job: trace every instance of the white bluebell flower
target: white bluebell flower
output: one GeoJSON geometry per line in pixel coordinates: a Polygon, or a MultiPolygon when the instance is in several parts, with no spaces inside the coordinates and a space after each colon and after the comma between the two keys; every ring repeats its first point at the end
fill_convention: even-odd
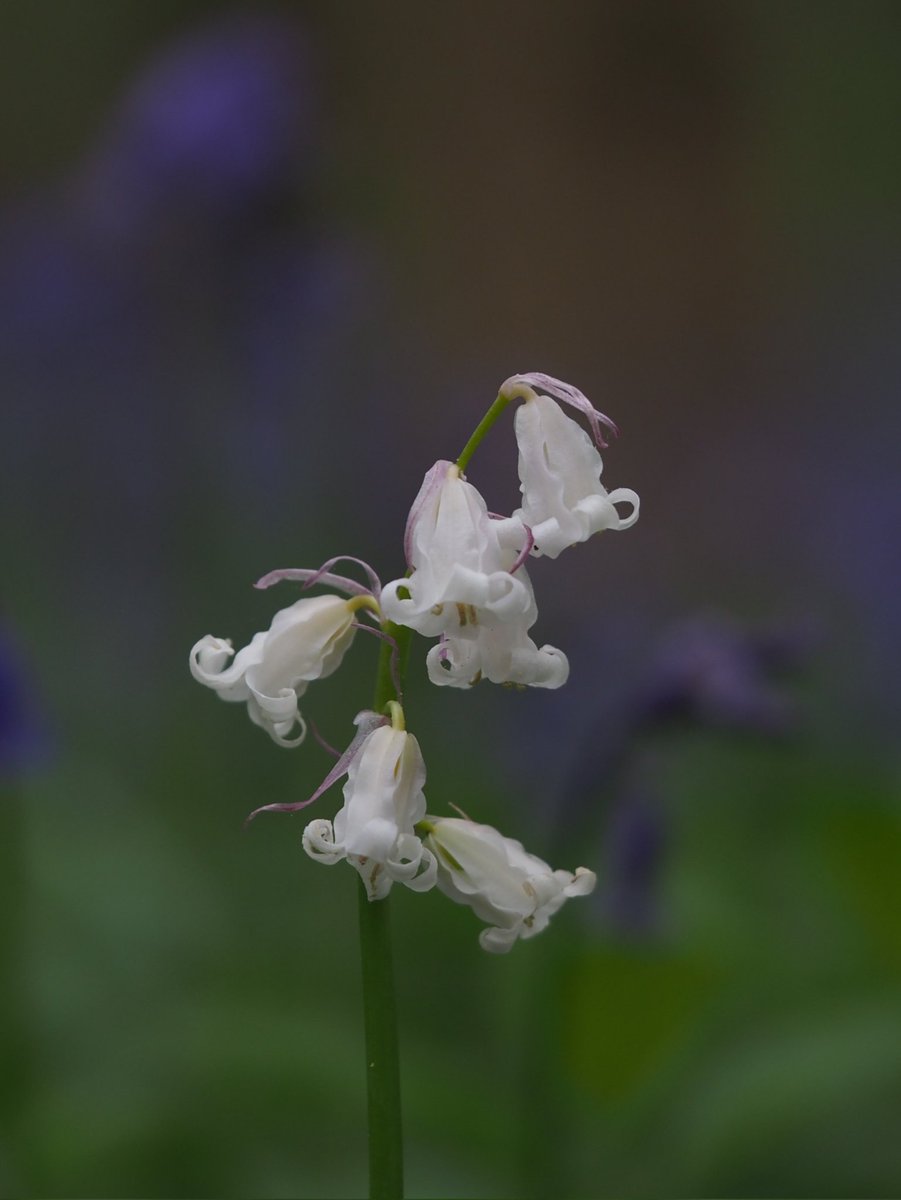
{"type": "Polygon", "coordinates": [[[606,529],[623,530],[636,523],[639,513],[639,496],[631,489],[619,488],[609,494],[600,481],[603,465],[598,448],[605,445],[599,431],[602,422],[615,429],[613,423],[595,410],[579,390],[538,374],[515,376],[502,387],[524,401],[517,409],[514,422],[519,452],[519,470],[523,505],[512,514],[531,529],[534,540],[533,555],[555,558],[565,549],[606,529]],[[588,418],[593,438],[563,412],[558,401],[569,404],[588,418]],[[623,516],[617,509],[617,504],[629,504],[630,510],[623,516]],[[532,384],[552,394],[539,394],[532,384]]]}
{"type": "Polygon", "coordinates": [[[329,676],[339,667],[354,638],[356,614],[361,605],[360,598],[345,599],[333,594],[301,599],[276,613],[268,630],[256,633],[250,643],[235,653],[231,640],[206,635],[193,646],[190,655],[190,668],[194,679],[217,692],[224,701],[245,702],[251,720],[266,730],[277,744],[287,747],[297,746],[305,739],[306,727],[298,708],[298,702],[310,682],[329,676]]]}
{"type": "Polygon", "coordinates": [[[505,620],[496,619],[492,614],[478,611],[458,613],[456,622],[429,652],[426,659],[429,678],[435,685],[468,688],[483,679],[494,683],[555,689],[562,686],[569,677],[569,663],[563,651],[549,645],[538,647],[528,633],[537,620],[538,614],[531,582],[523,566],[516,571],[516,578],[528,592],[531,601],[525,611],[505,620]]]}
{"type": "Polygon", "coordinates": [[[419,827],[425,845],[434,855],[437,862],[437,886],[452,900],[470,907],[488,926],[479,937],[482,948],[493,953],[507,953],[518,938],[528,939],[543,931],[568,898],[590,894],[596,884],[596,875],[582,866],[574,872],[552,869],[538,857],[525,851],[520,842],[504,836],[495,828],[462,818],[444,818],[428,816],[419,827]]]}
{"type": "Polygon", "coordinates": [[[341,774],[347,772],[343,806],[332,821],[317,818],[304,829],[303,846],[309,856],[328,866],[345,859],[359,872],[371,901],[384,898],[396,881],[418,892],[433,887],[436,877],[435,857],[424,846],[414,827],[425,816],[426,802],[423,790],[427,773],[416,737],[370,713],[361,713],[356,720],[361,732],[314,799],[341,774]]]}
{"type": "Polygon", "coordinates": [[[482,496],[452,462],[438,461],[426,475],[409,514],[405,536],[405,551],[411,574],[386,585],[381,595],[382,613],[391,620],[427,636],[437,636],[465,618],[467,611],[479,611],[501,621],[525,613],[531,601],[530,592],[513,570],[530,536],[520,522],[510,518],[492,519],[482,496]]]}

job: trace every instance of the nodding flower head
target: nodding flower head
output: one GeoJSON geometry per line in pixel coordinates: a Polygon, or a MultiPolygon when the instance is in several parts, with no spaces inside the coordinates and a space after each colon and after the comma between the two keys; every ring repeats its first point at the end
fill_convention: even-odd
{"type": "Polygon", "coordinates": [[[383,612],[392,620],[442,640],[427,655],[428,676],[436,685],[469,688],[478,680],[553,688],[561,685],[569,674],[565,655],[550,646],[538,648],[527,633],[538,618],[533,591],[523,561],[532,547],[531,531],[519,519],[492,517],[481,495],[450,462],[440,461],[428,472],[408,518],[405,548],[413,574],[386,585],[381,598],[383,612]]]}
{"type": "Polygon", "coordinates": [[[427,636],[437,636],[456,623],[459,610],[479,610],[500,620],[526,611],[530,603],[529,591],[511,570],[530,536],[519,520],[490,518],[483,498],[450,461],[438,461],[426,475],[408,517],[404,546],[412,575],[386,584],[381,599],[384,615],[427,636]]]}
{"type": "Polygon", "coordinates": [[[413,827],[425,815],[426,803],[423,791],[426,775],[423,758],[416,738],[393,721],[391,725],[371,713],[361,713],[357,719],[360,733],[325,785],[345,772],[344,805],[333,820],[314,819],[303,833],[303,847],[312,858],[329,866],[345,858],[359,872],[371,901],[384,898],[396,881],[416,891],[428,890],[435,884],[436,868],[432,853],[425,849],[413,827]]]}
{"type": "Polygon", "coordinates": [[[245,702],[251,720],[266,730],[277,744],[287,747],[296,746],[305,739],[306,727],[298,709],[298,702],[310,682],[330,675],[339,667],[354,637],[356,612],[362,604],[361,598],[344,599],[332,594],[301,599],[276,613],[268,630],[256,633],[250,642],[235,654],[231,641],[210,635],[200,638],[190,652],[190,667],[193,678],[216,691],[223,700],[245,702]]]}
{"type": "Polygon", "coordinates": [[[564,414],[558,404],[548,396],[534,395],[520,405],[515,416],[515,428],[519,452],[519,471],[523,504],[513,515],[531,527],[535,544],[532,554],[555,558],[565,549],[606,529],[623,530],[634,524],[639,514],[639,496],[629,488],[621,488],[609,494],[600,481],[603,464],[596,446],[580,426],[564,414]],[[622,503],[631,505],[627,516],[621,516],[615,506],[622,503]]]}
{"type": "Polygon", "coordinates": [[[492,827],[465,819],[429,817],[418,828],[437,862],[437,886],[454,901],[467,905],[490,926],[480,934],[480,944],[485,950],[495,953],[506,953],[518,938],[530,938],[543,931],[568,897],[590,894],[596,883],[595,873],[580,867],[574,872],[552,869],[538,857],[526,852],[520,842],[504,836],[492,827]]]}
{"type": "Polygon", "coordinates": [[[622,488],[609,494],[599,481],[603,465],[598,451],[607,445],[603,438],[602,425],[616,435],[619,431],[613,421],[595,409],[579,389],[542,373],[534,372],[512,376],[501,385],[500,396],[523,400],[513,420],[519,449],[519,472],[524,504],[512,515],[531,528],[534,540],[533,555],[555,558],[565,549],[605,529],[624,530],[639,518],[639,498],[633,490],[622,488]],[[565,415],[559,405],[567,405],[585,417],[592,433],[590,439],[577,423],[565,415]],[[622,502],[632,506],[628,515],[622,517],[615,507],[622,502]]]}
{"type": "Polygon", "coordinates": [[[555,689],[563,685],[569,677],[569,663],[564,653],[550,645],[538,647],[528,634],[538,615],[531,583],[524,567],[517,569],[516,577],[528,591],[531,601],[526,611],[504,621],[493,619],[489,614],[469,613],[464,608],[458,612],[456,624],[441,636],[441,640],[429,652],[426,659],[429,678],[435,685],[467,688],[484,679],[494,683],[555,689]]]}

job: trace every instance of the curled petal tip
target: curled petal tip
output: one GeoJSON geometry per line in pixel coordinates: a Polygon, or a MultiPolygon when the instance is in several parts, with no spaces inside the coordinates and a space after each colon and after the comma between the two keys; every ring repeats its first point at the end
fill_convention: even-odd
{"type": "Polygon", "coordinates": [[[594,441],[600,449],[606,448],[608,444],[604,439],[601,429],[601,425],[605,426],[613,436],[619,436],[619,430],[615,422],[595,408],[581,390],[570,384],[541,372],[529,372],[512,376],[501,385],[501,393],[513,398],[520,395],[527,400],[529,392],[542,391],[562,403],[568,404],[584,415],[589,423],[594,441]]]}
{"type": "Polygon", "coordinates": [[[372,595],[378,600],[381,590],[380,580],[372,568],[362,560],[345,555],[334,557],[317,569],[299,568],[276,569],[265,574],[253,585],[256,589],[264,590],[281,581],[301,582],[304,590],[316,584],[328,586],[352,596],[372,595]],[[332,573],[329,568],[340,561],[349,561],[360,565],[366,573],[370,584],[369,588],[349,578],[332,573]]]}

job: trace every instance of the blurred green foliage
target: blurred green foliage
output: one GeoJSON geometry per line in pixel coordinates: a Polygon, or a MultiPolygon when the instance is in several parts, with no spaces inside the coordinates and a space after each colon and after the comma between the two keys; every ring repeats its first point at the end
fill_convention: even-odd
{"type": "MultiPolygon", "coordinates": [[[[56,491],[53,467],[6,509],[3,552],[23,567],[5,579],[4,611],[23,633],[56,745],[46,762],[3,786],[0,872],[6,1065],[0,1084],[0,1191],[5,1195],[348,1197],[365,1193],[365,1107],[353,871],[314,865],[299,847],[303,816],[241,821],[259,803],[310,793],[329,767],[317,746],[280,752],[243,715],[192,684],[187,649],[205,631],[242,638],[268,622],[274,599],[250,591],[249,580],[269,567],[316,562],[337,547],[366,555],[378,517],[371,489],[418,485],[419,465],[396,481],[369,402],[331,417],[317,461],[342,465],[338,496],[309,509],[300,460],[298,513],[257,519],[237,481],[199,455],[227,386],[207,364],[192,417],[173,431],[186,459],[160,465],[180,481],[150,583],[115,575],[127,538],[113,527],[86,526],[78,495],[56,491]],[[59,577],[56,563],[109,562],[108,575],[59,577]],[[344,448],[352,418],[362,419],[364,447],[344,448]]],[[[653,766],[671,827],[657,933],[631,939],[613,927],[600,900],[570,904],[547,934],[496,960],[477,948],[478,921],[437,895],[399,894],[393,901],[411,1196],[892,1196],[901,1182],[901,805],[896,764],[848,702],[846,666],[864,639],[839,621],[800,705],[808,720],[794,739],[778,746],[708,735],[669,739],[653,766]]],[[[896,5],[566,5],[563,20],[544,5],[460,7],[459,21],[404,2],[385,18],[347,4],[272,5],[308,21],[339,130],[323,192],[350,213],[392,212],[398,273],[414,289],[444,254],[430,317],[442,331],[441,302],[467,308],[448,338],[500,319],[525,323],[524,288],[484,305],[453,288],[453,261],[466,262],[471,215],[449,144],[499,155],[497,223],[473,240],[474,254],[512,228],[516,263],[542,251],[532,225],[509,220],[517,155],[494,146],[499,63],[511,87],[549,98],[534,162],[565,152],[575,177],[588,168],[572,125],[552,120],[575,96],[590,135],[610,121],[602,195],[619,194],[619,216],[659,203],[657,184],[673,161],[695,176],[686,206],[709,194],[714,170],[689,136],[670,149],[667,100],[675,90],[714,149],[734,135],[691,72],[664,69],[686,47],[741,96],[736,111],[758,137],[728,188],[763,205],[778,291],[781,245],[810,258],[815,284],[833,251],[856,263],[854,237],[835,249],[837,227],[866,227],[886,214],[898,171],[890,116],[898,106],[896,5]],[[368,146],[367,104],[387,82],[386,48],[417,32],[422,19],[433,39],[380,115],[396,159],[368,146]],[[605,53],[606,75],[549,70],[539,89],[514,71],[520,28],[530,30],[535,55],[605,53]],[[444,31],[476,45],[473,78],[431,85],[444,31]],[[426,183],[461,220],[448,228],[410,180],[426,162],[426,183]],[[436,130],[415,120],[427,103],[460,118],[436,130]],[[634,45],[650,60],[641,95],[632,92],[634,45]],[[620,108],[588,88],[625,79],[620,108]],[[596,32],[623,28],[622,44],[596,32]]],[[[0,122],[12,199],[66,175],[126,82],[152,52],[225,8],[195,3],[13,5],[5,18],[12,57],[0,122]]],[[[501,690],[467,697],[430,694],[414,660],[409,711],[429,768],[428,797],[439,812],[451,802],[524,838],[536,852],[566,776],[545,753],[556,697],[533,708],[501,690]]],[[[788,588],[773,567],[797,555],[766,527],[776,558],[744,542],[725,565],[686,517],[679,544],[648,534],[649,575],[623,557],[585,590],[592,607],[569,632],[614,639],[602,620],[607,591],[627,592],[639,611],[664,566],[660,621],[701,595],[734,595],[744,615],[778,611],[788,588]]],[[[686,282],[680,259],[633,274],[636,231],[610,236],[632,248],[618,267],[633,288],[596,301],[637,373],[646,368],[654,308],[616,320],[643,288],[692,321],[703,297],[709,321],[698,336],[706,364],[722,302],[703,265],[686,282]]],[[[377,647],[363,645],[315,694],[316,723],[337,742],[370,696],[377,647]]],[[[422,403],[416,391],[390,418],[433,456],[445,416],[456,438],[470,418],[422,403]]],[[[595,316],[535,289],[555,353],[593,336],[595,316]]],[[[706,443],[666,479],[666,501],[695,477],[738,470],[729,444],[706,443]]],[[[592,191],[574,201],[575,261],[602,244],[620,278],[611,245],[583,237],[597,222],[592,191]]],[[[570,220],[539,209],[553,230],[534,276],[543,282],[570,220]]],[[[690,262],[701,256],[677,197],[669,216],[690,262]]],[[[674,416],[661,402],[659,463],[671,463],[674,416]]],[[[692,419],[717,418],[723,393],[715,377],[692,419]]],[[[382,535],[397,559],[376,565],[388,578],[400,565],[401,521],[382,535]]],[[[398,375],[421,329],[395,331],[398,375]]],[[[735,324],[752,343],[759,333],[739,304],[735,324]]],[[[677,319],[659,344],[682,351],[677,319]]],[[[606,847],[587,844],[583,862],[597,867],[606,847]]],[[[825,596],[826,611],[845,617],[844,597],[825,596]]],[[[631,420],[632,452],[640,459],[641,423],[631,420]]],[[[388,300],[376,333],[398,317],[388,300]]]]}

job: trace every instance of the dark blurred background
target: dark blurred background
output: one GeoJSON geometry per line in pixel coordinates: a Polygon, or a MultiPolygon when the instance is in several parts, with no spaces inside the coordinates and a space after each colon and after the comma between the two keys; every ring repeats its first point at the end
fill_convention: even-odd
{"type": "MultiPolygon", "coordinates": [[[[0,900],[5,1064],[0,1082],[0,1190],[5,1195],[340,1197],[365,1193],[365,1114],[353,872],[316,866],[299,847],[304,815],[241,823],[251,807],[312,792],[330,761],[314,743],[288,753],[188,678],[187,649],[207,631],[243,642],[298,592],[250,588],[263,571],[359,554],[389,579],[402,572],[402,522],[426,468],[458,451],[506,375],[539,369],[578,384],[624,431],[605,455],[605,483],[642,494],[639,525],[535,564],[538,636],[571,656],[572,679],[560,693],[444,692],[427,686],[420,642],[410,672],[407,713],[428,761],[431,810],[457,803],[561,866],[597,869],[597,894],[567,906],[550,932],[496,960],[477,948],[478,921],[438,895],[397,894],[394,907],[412,1196],[892,1196],[901,1189],[901,809],[897,744],[901,495],[896,464],[901,290],[901,7],[894,3],[584,2],[222,4],[185,0],[12,3],[3,6],[0,88],[0,359],[3,590],[0,596],[0,900]]],[[[339,675],[311,689],[303,707],[332,742],[345,743],[371,692],[376,644],[357,644],[339,675]]],[[[515,447],[508,424],[483,445],[468,474],[498,512],[516,503],[515,447]]],[[[341,804],[338,790],[316,805],[329,818],[341,804]]]]}

